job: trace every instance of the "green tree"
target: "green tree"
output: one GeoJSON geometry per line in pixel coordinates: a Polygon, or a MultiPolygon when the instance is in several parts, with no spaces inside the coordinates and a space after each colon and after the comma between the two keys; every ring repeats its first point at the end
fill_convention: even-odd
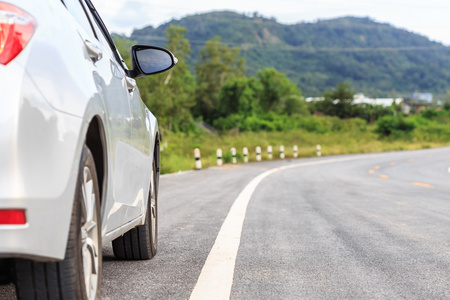
{"type": "Polygon", "coordinates": [[[397,93],[395,89],[391,92],[391,94],[393,101],[390,107],[391,110],[393,115],[396,116],[399,114],[401,114],[401,106],[400,102],[399,104],[396,103],[397,97],[397,93]]]}
{"type": "Polygon", "coordinates": [[[239,114],[243,116],[249,116],[260,112],[259,98],[262,88],[260,82],[253,78],[242,77],[238,78],[235,78],[227,82],[222,88],[219,95],[219,103],[217,109],[218,117],[226,117],[232,114],[239,114]]]}
{"type": "Polygon", "coordinates": [[[316,104],[316,108],[321,112],[327,115],[333,116],[337,116],[340,118],[350,118],[354,117],[357,113],[356,109],[353,105],[354,91],[350,87],[350,83],[342,82],[337,85],[333,90],[330,90],[323,93],[324,100],[316,104]]]}
{"type": "Polygon", "coordinates": [[[284,98],[283,97],[282,106],[282,110],[290,116],[293,115],[309,115],[309,110],[305,101],[301,96],[293,94],[284,98]]]}
{"type": "Polygon", "coordinates": [[[257,78],[261,82],[262,88],[262,92],[260,97],[260,101],[262,109],[266,112],[273,111],[280,113],[290,113],[286,110],[288,106],[292,109],[292,99],[288,101],[288,105],[286,107],[286,98],[292,96],[301,96],[301,92],[299,88],[289,80],[285,74],[279,72],[272,68],[266,68],[258,72],[257,78]]]}
{"type": "Polygon", "coordinates": [[[395,133],[400,136],[408,133],[415,129],[416,125],[414,122],[405,119],[401,116],[384,116],[377,120],[376,125],[375,132],[383,136],[388,136],[395,133]]]}
{"type": "Polygon", "coordinates": [[[353,104],[352,111],[352,117],[357,117],[363,119],[368,123],[372,123],[379,119],[380,117],[388,115],[395,115],[393,110],[392,107],[384,107],[381,105],[373,105],[365,103],[362,103],[358,104],[353,104]]]}
{"type": "Polygon", "coordinates": [[[195,87],[195,80],[193,76],[190,72],[187,60],[191,52],[189,41],[185,38],[186,28],[179,26],[170,25],[165,31],[167,38],[167,47],[178,59],[178,63],[174,68],[167,72],[151,76],[139,78],[138,83],[140,87],[142,96],[145,102],[154,113],[158,115],[159,123],[162,128],[171,131],[185,131],[194,123],[190,109],[194,104],[193,95],[195,87]]]}
{"type": "Polygon", "coordinates": [[[443,106],[445,110],[449,110],[450,108],[450,89],[447,89],[446,92],[444,99],[444,104],[443,106]]]}
{"type": "Polygon", "coordinates": [[[219,102],[219,93],[225,83],[230,80],[236,77],[243,77],[245,72],[244,59],[240,54],[240,49],[236,47],[231,48],[221,43],[220,37],[216,37],[211,40],[207,41],[204,48],[200,50],[200,60],[195,67],[197,79],[197,86],[195,94],[196,103],[193,110],[195,116],[202,116],[207,122],[211,123],[217,115],[217,106],[219,102]]]}

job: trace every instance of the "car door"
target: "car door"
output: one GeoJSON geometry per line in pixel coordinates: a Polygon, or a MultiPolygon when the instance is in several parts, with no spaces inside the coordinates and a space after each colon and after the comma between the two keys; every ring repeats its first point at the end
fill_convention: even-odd
{"type": "Polygon", "coordinates": [[[110,131],[109,135],[112,148],[112,167],[110,195],[115,200],[105,210],[106,217],[110,219],[106,225],[106,232],[113,230],[119,226],[141,216],[145,211],[145,205],[149,189],[151,169],[151,153],[150,124],[146,110],[138,91],[135,80],[126,76],[126,66],[119,54],[106,27],[90,1],[84,1],[89,11],[88,15],[95,21],[94,29],[98,32],[98,39],[102,47],[107,54],[110,66],[112,82],[103,90],[110,131]],[[121,220],[119,225],[117,220],[121,220]]]}
{"type": "Polygon", "coordinates": [[[138,90],[136,89],[130,93],[131,130],[132,138],[130,142],[132,147],[131,151],[130,168],[130,184],[134,192],[131,198],[133,202],[128,208],[126,216],[127,219],[132,219],[137,217],[144,213],[143,209],[150,185],[151,180],[152,160],[152,150],[154,147],[152,144],[151,131],[152,133],[151,124],[149,117],[149,112],[142,100],[138,90]]]}
{"type": "Polygon", "coordinates": [[[80,24],[85,24],[78,31],[84,45],[87,54],[86,59],[90,63],[92,77],[98,92],[96,96],[101,98],[103,109],[102,119],[105,131],[107,152],[107,166],[106,187],[102,210],[102,232],[106,234],[119,228],[124,224],[127,210],[132,192],[128,183],[131,171],[130,163],[131,153],[129,142],[131,138],[131,124],[130,101],[125,74],[120,62],[116,57],[102,31],[90,13],[87,5],[81,0],[64,0],[64,4],[80,24]]]}

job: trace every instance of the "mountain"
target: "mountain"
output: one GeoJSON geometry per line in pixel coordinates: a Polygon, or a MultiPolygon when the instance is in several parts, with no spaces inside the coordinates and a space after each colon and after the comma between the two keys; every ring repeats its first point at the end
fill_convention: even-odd
{"type": "Polygon", "coordinates": [[[315,96],[343,81],[348,81],[357,92],[363,92],[372,96],[391,96],[395,94],[410,94],[416,91],[443,94],[450,88],[450,48],[417,34],[366,18],[346,17],[309,23],[300,23],[293,25],[280,24],[274,19],[265,18],[256,14],[249,16],[227,11],[222,11],[188,16],[179,20],[173,20],[156,28],[150,26],[134,30],[130,38],[140,43],[165,46],[164,30],[171,24],[186,27],[188,31],[186,37],[190,40],[193,52],[189,63],[193,67],[198,58],[198,50],[203,47],[206,41],[220,35],[223,42],[231,46],[239,46],[246,61],[248,75],[255,75],[260,68],[272,67],[285,74],[301,88],[305,96],[315,96]]]}

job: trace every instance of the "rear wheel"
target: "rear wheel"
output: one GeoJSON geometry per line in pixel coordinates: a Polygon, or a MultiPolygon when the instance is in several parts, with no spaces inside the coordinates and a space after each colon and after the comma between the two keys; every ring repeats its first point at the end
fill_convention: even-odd
{"type": "Polygon", "coordinates": [[[157,249],[157,229],[158,225],[157,202],[159,175],[156,164],[155,159],[153,161],[153,169],[146,215],[145,224],[134,228],[125,233],[124,235],[115,239],[112,243],[114,254],[118,259],[135,260],[143,260],[150,259],[156,255],[157,249]]]}
{"type": "Polygon", "coordinates": [[[78,178],[66,251],[64,260],[60,262],[45,263],[22,259],[16,259],[15,264],[15,277],[16,291],[18,299],[79,299],[88,300],[100,298],[101,271],[102,267],[100,208],[100,201],[98,183],[93,157],[89,149],[84,145],[78,178]]]}

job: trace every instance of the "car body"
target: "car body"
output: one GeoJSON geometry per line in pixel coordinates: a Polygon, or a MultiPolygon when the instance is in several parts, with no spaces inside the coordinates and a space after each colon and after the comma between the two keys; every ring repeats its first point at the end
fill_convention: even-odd
{"type": "MultiPolygon", "coordinates": [[[[14,266],[16,258],[42,264],[60,262],[66,259],[75,206],[81,206],[82,223],[93,214],[86,209],[86,203],[95,198],[101,220],[99,245],[122,238],[130,231],[145,224],[156,198],[159,172],[159,142],[160,136],[157,119],[143,103],[134,78],[164,71],[176,65],[176,59],[168,50],[146,46],[137,46],[132,49],[133,70],[129,70],[118,53],[107,30],[90,0],[0,0],[0,42],[14,45],[0,49],[0,127],[0,258],[4,263],[6,258],[14,266]],[[78,205],[77,190],[84,194],[92,182],[83,183],[83,170],[95,173],[98,190],[78,205]],[[163,64],[150,67],[145,66],[156,57],[162,58],[163,64]],[[88,151],[89,162],[82,166],[84,156],[88,151]]],[[[89,250],[91,241],[83,246],[89,255],[102,249],[89,250]]],[[[98,298],[98,291],[93,295],[81,298],[98,298]]],[[[86,241],[82,227],[80,240],[86,241]]]]}

